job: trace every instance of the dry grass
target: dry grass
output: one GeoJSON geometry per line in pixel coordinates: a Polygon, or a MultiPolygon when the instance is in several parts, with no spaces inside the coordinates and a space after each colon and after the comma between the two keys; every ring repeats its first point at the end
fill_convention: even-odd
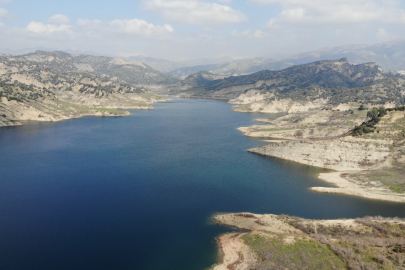
{"type": "Polygon", "coordinates": [[[316,239],[305,237],[298,238],[294,243],[286,244],[283,235],[277,235],[273,237],[267,237],[256,234],[249,234],[242,238],[252,249],[257,254],[260,259],[260,263],[255,269],[259,270],[270,269],[345,269],[346,267],[344,262],[325,244],[323,244],[316,239]]]}
{"type": "Polygon", "coordinates": [[[338,222],[328,223],[283,215],[279,215],[278,219],[282,220],[305,233],[304,235],[294,235],[252,232],[242,237],[245,242],[257,255],[261,262],[255,269],[259,270],[266,269],[353,269],[357,270],[370,269],[405,269],[405,219],[395,218],[371,217],[359,218],[355,220],[347,220],[348,226],[338,222]],[[286,237],[295,241],[285,241],[286,237]]]}
{"type": "Polygon", "coordinates": [[[405,177],[404,179],[405,172],[405,168],[401,167],[395,168],[383,169],[375,171],[366,171],[359,173],[347,174],[348,177],[360,182],[367,183],[379,182],[380,183],[391,190],[397,193],[405,193],[405,177]]]}

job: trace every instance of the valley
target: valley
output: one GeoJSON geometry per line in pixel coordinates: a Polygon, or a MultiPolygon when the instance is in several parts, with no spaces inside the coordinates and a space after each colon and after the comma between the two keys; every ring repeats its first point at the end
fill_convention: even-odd
{"type": "MultiPolygon", "coordinates": [[[[0,56],[0,127],[19,125],[28,121],[58,121],[86,116],[116,117],[131,115],[127,110],[150,110],[154,103],[167,101],[169,97],[200,99],[216,99],[228,102],[235,113],[261,113],[260,124],[238,128],[245,136],[262,140],[267,144],[246,150],[251,153],[268,156],[330,171],[321,173],[317,176],[330,186],[311,186],[307,192],[316,192],[320,194],[341,194],[394,203],[405,203],[405,183],[403,176],[405,168],[405,77],[399,72],[383,70],[377,63],[352,63],[346,58],[335,60],[323,60],[301,65],[279,65],[280,70],[264,70],[244,75],[230,75],[225,72],[215,73],[201,70],[182,79],[158,71],[136,60],[84,55],[72,55],[61,52],[37,52],[19,56],[6,55],[0,56]]],[[[223,253],[223,264],[214,265],[212,269],[267,269],[274,266],[319,268],[382,267],[394,269],[403,265],[403,243],[397,240],[403,236],[403,220],[368,218],[344,220],[325,220],[317,221],[281,215],[243,213],[220,215],[214,217],[214,222],[250,231],[226,233],[218,237],[218,242],[223,253]]]]}

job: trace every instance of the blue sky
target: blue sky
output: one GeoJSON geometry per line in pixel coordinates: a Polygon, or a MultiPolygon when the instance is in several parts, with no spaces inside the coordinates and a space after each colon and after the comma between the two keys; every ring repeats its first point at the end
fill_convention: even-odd
{"type": "Polygon", "coordinates": [[[177,61],[208,57],[219,57],[228,56],[236,59],[251,57],[279,57],[316,49],[351,44],[372,44],[404,38],[405,14],[405,1],[395,0],[252,0],[241,1],[233,0],[220,0],[216,1],[204,0],[144,0],[138,1],[118,0],[114,1],[72,0],[54,1],[0,0],[0,48],[16,49],[43,47],[62,50],[73,49],[117,56],[143,55],[177,61]]]}

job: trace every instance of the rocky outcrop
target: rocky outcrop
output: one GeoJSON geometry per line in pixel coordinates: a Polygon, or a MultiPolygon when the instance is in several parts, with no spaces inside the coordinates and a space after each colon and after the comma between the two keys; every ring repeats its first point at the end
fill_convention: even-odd
{"type": "MultiPolygon", "coordinates": [[[[319,99],[312,101],[295,101],[290,98],[284,99],[279,100],[279,99],[270,100],[265,98],[265,96],[262,96],[262,100],[255,101],[249,104],[244,105],[236,107],[232,110],[240,112],[251,112],[274,113],[296,113],[307,112],[311,110],[318,109],[323,107],[327,104],[328,100],[326,99],[319,99]]],[[[238,97],[237,100],[245,101],[246,104],[250,98],[248,97],[238,97]]]]}
{"type": "Polygon", "coordinates": [[[316,111],[311,111],[304,113],[292,113],[277,118],[263,119],[256,119],[267,124],[261,125],[257,125],[249,127],[242,127],[238,129],[243,132],[245,136],[254,137],[285,139],[291,140],[314,139],[320,139],[335,138],[343,135],[349,132],[355,125],[359,125],[366,120],[366,113],[363,111],[354,110],[350,111],[326,110],[320,110],[316,111]]]}
{"type": "Polygon", "coordinates": [[[254,153],[276,157],[297,162],[308,165],[342,171],[354,170],[377,169],[387,165],[387,161],[390,155],[390,144],[385,141],[371,141],[353,138],[352,136],[339,139],[331,140],[319,140],[291,141],[278,143],[274,143],[261,147],[247,150],[254,153]]]}
{"type": "Polygon", "coordinates": [[[228,103],[231,104],[249,104],[261,101],[267,99],[268,99],[274,96],[274,93],[266,92],[263,93],[257,90],[251,89],[253,90],[249,90],[245,93],[242,93],[241,95],[234,99],[229,100],[228,103]]]}

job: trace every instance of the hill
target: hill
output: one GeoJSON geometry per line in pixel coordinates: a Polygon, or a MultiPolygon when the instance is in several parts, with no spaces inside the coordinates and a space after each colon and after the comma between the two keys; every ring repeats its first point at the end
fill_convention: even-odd
{"type": "Polygon", "coordinates": [[[0,55],[0,126],[18,125],[22,120],[55,121],[79,117],[86,115],[113,116],[125,115],[129,112],[118,111],[114,108],[131,109],[151,109],[151,103],[164,100],[144,86],[135,86],[117,78],[113,78],[105,74],[98,75],[93,70],[104,71],[111,74],[117,71],[116,65],[110,61],[111,71],[101,63],[108,58],[98,58],[88,57],[83,61],[76,61],[68,54],[59,52],[49,53],[37,52],[37,53],[20,56],[0,55]],[[90,60],[94,60],[92,64],[90,60]]]}
{"type": "Polygon", "coordinates": [[[298,54],[285,58],[276,60],[267,58],[253,58],[231,61],[224,63],[218,64],[198,65],[179,68],[166,73],[180,78],[184,78],[191,74],[204,70],[217,74],[221,74],[227,76],[248,74],[264,70],[280,70],[295,65],[300,65],[322,60],[331,60],[343,58],[347,58],[350,63],[359,64],[371,62],[375,62],[384,70],[405,70],[405,40],[395,40],[395,41],[371,45],[364,45],[360,44],[350,45],[328,48],[324,48],[317,50],[298,54]]]}
{"type": "Polygon", "coordinates": [[[298,54],[288,58],[284,59],[294,64],[304,64],[310,62],[321,60],[329,60],[341,58],[343,57],[348,59],[351,63],[358,64],[368,62],[375,62],[382,68],[385,70],[400,70],[405,69],[405,40],[395,40],[395,41],[370,45],[349,45],[330,48],[325,48],[315,51],[298,54]]]}
{"type": "Polygon", "coordinates": [[[112,79],[118,79],[125,83],[136,85],[158,85],[176,83],[178,80],[169,75],[161,73],[142,63],[137,61],[127,61],[122,59],[102,56],[82,55],[84,54],[73,55],[63,52],[53,51],[55,52],[41,51],[37,51],[34,53],[12,57],[17,60],[26,61],[24,60],[36,62],[38,66],[44,68],[48,67],[62,73],[69,73],[74,72],[76,73],[85,72],[103,76],[108,76],[112,79]]]}
{"type": "Polygon", "coordinates": [[[184,78],[191,74],[196,73],[202,70],[205,70],[216,74],[220,74],[226,76],[230,76],[248,74],[259,71],[264,70],[280,70],[289,67],[293,65],[293,63],[286,61],[277,61],[269,59],[263,58],[255,58],[251,59],[245,59],[232,61],[230,62],[215,64],[202,65],[186,67],[182,67],[172,71],[168,72],[167,74],[180,78],[184,78]]]}
{"type": "MultiPolygon", "coordinates": [[[[236,97],[251,90],[255,90],[261,93],[271,92],[288,93],[307,88],[314,85],[324,88],[329,88],[344,87],[349,88],[360,87],[374,82],[380,79],[384,78],[382,71],[375,63],[371,63],[356,65],[352,65],[345,59],[330,61],[320,61],[304,65],[295,66],[279,71],[271,71],[265,70],[248,75],[227,77],[223,79],[205,80],[196,81],[192,84],[189,83],[190,88],[178,90],[178,87],[172,89],[172,93],[176,93],[183,96],[231,99],[236,97]]],[[[191,75],[182,82],[183,85],[191,79],[197,75],[191,75]]]]}
{"type": "MultiPolygon", "coordinates": [[[[143,56],[132,56],[125,58],[131,61],[135,60],[144,63],[161,72],[164,72],[171,75],[181,78],[183,75],[177,76],[177,73],[172,74],[171,71],[184,68],[191,67],[209,65],[214,65],[233,61],[230,57],[214,58],[205,58],[186,61],[175,62],[166,60],[143,56]]],[[[198,72],[205,69],[199,69],[194,72],[188,73],[185,77],[193,73],[198,72]]]]}

